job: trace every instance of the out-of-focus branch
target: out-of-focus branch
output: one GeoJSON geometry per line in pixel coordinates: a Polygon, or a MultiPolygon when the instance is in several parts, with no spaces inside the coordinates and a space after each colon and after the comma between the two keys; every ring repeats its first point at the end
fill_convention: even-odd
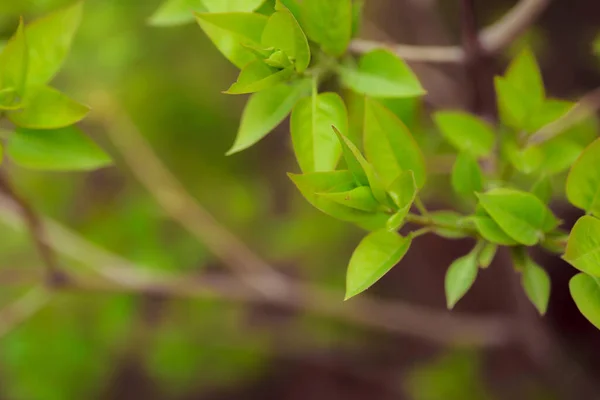
{"type": "Polygon", "coordinates": [[[579,102],[574,105],[571,109],[560,118],[553,122],[543,127],[528,138],[528,145],[537,145],[552,139],[559,135],[571,127],[585,119],[592,116],[600,110],[600,88],[596,88],[581,98],[579,102]]]}
{"type": "MultiPolygon", "coordinates": [[[[489,54],[497,53],[508,45],[528,28],[537,18],[550,2],[550,0],[521,0],[497,22],[484,30],[479,37],[483,50],[489,54]]],[[[407,61],[415,61],[441,63],[460,63],[465,61],[466,57],[465,51],[459,46],[416,46],[387,43],[362,39],[356,39],[351,44],[350,49],[357,53],[364,53],[377,48],[387,48],[393,51],[400,57],[407,61]]]]}
{"type": "Polygon", "coordinates": [[[35,287],[27,292],[21,297],[0,309],[0,338],[3,337],[39,311],[52,300],[53,293],[46,288],[42,287],[35,287]]]}

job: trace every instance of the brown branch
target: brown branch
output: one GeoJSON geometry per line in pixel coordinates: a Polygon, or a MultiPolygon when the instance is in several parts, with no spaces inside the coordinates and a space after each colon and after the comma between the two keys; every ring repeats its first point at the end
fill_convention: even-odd
{"type": "Polygon", "coordinates": [[[28,227],[29,233],[33,242],[44,265],[46,270],[46,283],[52,287],[60,285],[65,279],[65,275],[60,269],[52,249],[46,243],[45,237],[46,233],[42,222],[29,202],[18,194],[5,174],[0,173],[0,193],[3,193],[14,201],[18,205],[20,212],[28,227]]]}
{"type": "Polygon", "coordinates": [[[15,301],[7,305],[0,309],[0,339],[6,335],[39,311],[52,299],[53,293],[42,287],[38,287],[31,289],[15,301]]]}
{"type": "MultiPolygon", "coordinates": [[[[549,0],[522,0],[494,24],[484,30],[479,37],[483,50],[488,54],[496,54],[507,46],[530,26],[551,1],[549,0]]],[[[463,49],[459,46],[417,46],[393,44],[361,39],[355,39],[350,46],[350,50],[357,53],[364,53],[379,48],[387,48],[393,51],[400,57],[407,61],[415,61],[441,63],[460,63],[465,61],[466,55],[463,49]]]]}

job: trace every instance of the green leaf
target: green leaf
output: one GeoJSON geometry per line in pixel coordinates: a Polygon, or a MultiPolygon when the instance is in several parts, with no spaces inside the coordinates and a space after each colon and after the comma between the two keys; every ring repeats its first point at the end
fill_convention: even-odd
{"type": "Polygon", "coordinates": [[[405,125],[391,112],[375,100],[365,98],[364,133],[364,143],[365,153],[386,186],[390,185],[402,171],[413,170],[417,185],[420,189],[424,185],[426,172],[424,159],[420,149],[405,125]]]}
{"type": "Polygon", "coordinates": [[[343,154],[349,169],[353,174],[358,185],[366,185],[370,186],[376,199],[382,204],[387,206],[388,202],[387,196],[384,185],[372,166],[362,155],[356,146],[334,126],[333,129],[337,136],[341,144],[343,154]]]}
{"type": "Polygon", "coordinates": [[[252,95],[249,100],[243,112],[239,130],[234,144],[227,154],[230,155],[248,148],[256,143],[270,132],[286,118],[298,100],[310,92],[311,83],[310,80],[302,80],[289,84],[281,84],[252,95]]]}
{"type": "Polygon", "coordinates": [[[35,129],[53,129],[60,128],[71,125],[83,119],[89,112],[89,108],[71,99],[64,94],[54,89],[47,86],[42,86],[29,89],[23,103],[23,109],[12,111],[8,113],[8,118],[16,125],[24,128],[35,129]]]}
{"type": "Polygon", "coordinates": [[[361,25],[363,18],[363,12],[364,8],[365,0],[352,0],[352,37],[356,37],[361,29],[361,25]]]}
{"type": "Polygon", "coordinates": [[[596,278],[583,273],[579,273],[572,278],[569,284],[571,295],[582,315],[595,326],[600,330],[600,281],[596,278]]]}
{"type": "Polygon", "coordinates": [[[393,53],[388,50],[382,49],[377,49],[365,54],[361,57],[357,68],[345,66],[339,68],[339,72],[344,85],[359,93],[374,97],[415,97],[424,95],[426,93],[418,79],[409,67],[393,53]]]}
{"type": "Polygon", "coordinates": [[[588,146],[579,157],[571,169],[568,176],[566,186],[566,194],[569,201],[575,206],[584,210],[589,213],[600,216],[600,170],[598,162],[600,155],[600,139],[596,139],[593,143],[588,146]]]}
{"type": "Polygon", "coordinates": [[[538,170],[550,175],[554,175],[563,172],[573,165],[586,146],[569,137],[561,135],[543,143],[539,147],[543,155],[543,158],[539,166],[538,170]]]}
{"type": "Polygon", "coordinates": [[[81,19],[83,4],[81,1],[71,6],[52,13],[33,22],[24,29],[29,52],[27,86],[44,85],[50,81],[60,69],[70,49],[72,41],[81,19]]]}
{"type": "Polygon", "coordinates": [[[506,80],[513,86],[526,93],[531,101],[536,104],[541,104],[545,98],[545,90],[539,66],[535,57],[529,48],[525,48],[514,59],[509,66],[505,75],[506,80]]]}
{"type": "Polygon", "coordinates": [[[202,0],[166,0],[161,5],[151,16],[148,21],[152,26],[172,26],[186,24],[194,21],[194,16],[193,12],[203,12],[208,11],[202,0]]]}
{"type": "Polygon", "coordinates": [[[451,180],[453,188],[457,194],[465,196],[473,196],[477,192],[483,191],[483,175],[479,164],[473,156],[465,152],[461,152],[457,157],[452,172],[451,180]]]}
{"type": "Polygon", "coordinates": [[[196,13],[196,18],[200,26],[220,52],[230,61],[240,69],[257,58],[254,53],[248,46],[260,47],[262,34],[268,21],[268,17],[255,13],[241,13],[196,13]]]}
{"type": "Polygon", "coordinates": [[[529,146],[525,148],[519,148],[515,139],[516,138],[506,138],[503,142],[503,154],[505,154],[512,166],[519,171],[525,174],[531,174],[538,171],[544,159],[544,155],[541,149],[537,146],[529,146]]]}
{"type": "Polygon", "coordinates": [[[439,236],[449,239],[458,239],[471,236],[465,229],[468,222],[468,219],[456,212],[450,211],[435,211],[429,213],[429,216],[434,223],[434,232],[439,236]],[[444,225],[444,227],[435,226],[436,225],[444,225]]]}
{"type": "Polygon", "coordinates": [[[344,54],[350,41],[352,32],[352,0],[304,0],[302,4],[302,22],[308,36],[311,40],[319,44],[324,51],[334,56],[340,56],[344,54]]]}
{"type": "Polygon", "coordinates": [[[272,87],[289,79],[293,74],[293,68],[288,68],[280,70],[271,67],[261,60],[256,60],[246,65],[242,70],[237,80],[225,93],[230,94],[246,94],[261,91],[272,87]]]}
{"type": "Polygon", "coordinates": [[[478,263],[479,267],[484,269],[489,267],[493,260],[496,254],[498,249],[498,245],[494,243],[486,243],[482,249],[479,255],[478,259],[478,263]]]}
{"type": "Polygon", "coordinates": [[[479,245],[468,254],[455,260],[448,269],[445,278],[445,290],[448,309],[453,309],[459,300],[465,295],[475,282],[478,270],[478,261],[479,245]]]}
{"type": "Polygon", "coordinates": [[[28,51],[24,28],[23,20],[21,19],[17,30],[8,42],[6,46],[0,54],[0,88],[6,89],[10,88],[14,91],[9,98],[3,100],[1,104],[8,105],[13,105],[17,103],[19,99],[18,93],[23,96],[26,83],[28,68],[28,51]]]}
{"type": "Polygon", "coordinates": [[[552,183],[549,177],[543,174],[534,184],[531,189],[531,193],[540,199],[543,203],[548,204],[552,197],[552,183]]]}
{"type": "Polygon", "coordinates": [[[416,197],[418,189],[416,183],[413,171],[408,170],[406,171],[402,171],[394,181],[388,186],[387,191],[396,206],[400,210],[406,209],[408,212],[416,197]]]}
{"type": "Polygon", "coordinates": [[[282,4],[278,2],[276,8],[277,11],[271,15],[264,30],[261,43],[265,46],[283,50],[287,55],[295,61],[295,67],[298,72],[303,72],[310,65],[310,50],[306,36],[292,13],[282,4]]]}
{"type": "Polygon", "coordinates": [[[213,13],[236,12],[250,12],[254,11],[260,7],[266,0],[202,0],[203,3],[208,10],[213,13]]]}
{"type": "Polygon", "coordinates": [[[513,246],[519,243],[506,234],[498,224],[490,217],[486,215],[479,215],[471,218],[475,225],[477,230],[481,235],[484,239],[492,243],[507,246],[513,246]]]}
{"type": "Polygon", "coordinates": [[[398,211],[391,216],[389,218],[386,223],[386,229],[391,232],[399,230],[405,222],[406,217],[409,211],[409,208],[403,208],[398,211]]]}
{"type": "Polygon", "coordinates": [[[315,193],[319,196],[348,207],[364,211],[371,212],[381,211],[381,206],[375,198],[369,186],[360,186],[345,192],[319,193],[315,193]]]}
{"type": "Polygon", "coordinates": [[[571,231],[563,259],[581,271],[596,277],[600,277],[600,220],[591,216],[582,216],[576,223],[571,231]]]}
{"type": "Polygon", "coordinates": [[[542,316],[546,313],[550,295],[550,279],[546,271],[530,259],[528,257],[522,273],[521,282],[528,297],[542,316]]]}
{"type": "Polygon", "coordinates": [[[458,150],[462,152],[466,152],[476,157],[481,157],[489,155],[493,148],[495,140],[495,135],[492,127],[484,121],[467,113],[455,111],[442,111],[434,114],[433,118],[436,124],[445,138],[458,150]]]}
{"type": "Polygon", "coordinates": [[[388,216],[383,213],[372,213],[363,211],[340,204],[325,197],[321,194],[328,193],[345,192],[354,189],[356,186],[353,174],[347,170],[340,171],[316,172],[301,174],[287,174],[308,202],[322,212],[340,220],[348,222],[352,222],[368,230],[376,230],[384,227],[388,216]]]}
{"type": "Polygon", "coordinates": [[[402,259],[409,249],[411,242],[411,237],[405,238],[396,233],[383,230],[371,233],[364,238],[357,247],[352,256],[348,268],[346,284],[346,292],[345,301],[366,290],[385,275],[393,267],[402,259]]]}
{"type": "Polygon", "coordinates": [[[555,228],[559,223],[550,210],[533,194],[512,189],[498,188],[483,194],[478,194],[479,203],[508,236],[520,243],[525,245],[532,246],[539,242],[545,232],[548,232],[555,228]]]}
{"type": "Polygon", "coordinates": [[[507,126],[519,130],[527,130],[527,120],[537,111],[538,106],[535,102],[525,91],[520,89],[512,84],[504,78],[496,76],[494,81],[500,117],[501,121],[507,126]]]}
{"type": "Polygon", "coordinates": [[[276,50],[265,59],[264,61],[266,64],[276,68],[285,68],[292,67],[293,65],[290,59],[284,52],[280,50],[276,50]]]}
{"type": "Polygon", "coordinates": [[[292,112],[290,126],[293,145],[297,160],[303,172],[334,170],[341,156],[342,150],[340,143],[332,129],[332,125],[337,127],[344,132],[348,132],[348,114],[343,100],[336,93],[323,93],[298,101],[292,112]]]}
{"type": "Polygon", "coordinates": [[[18,165],[29,169],[62,171],[69,170],[91,170],[108,166],[112,162],[109,156],[89,138],[74,126],[51,130],[34,130],[18,128],[10,138],[7,147],[7,155],[18,165]]]}

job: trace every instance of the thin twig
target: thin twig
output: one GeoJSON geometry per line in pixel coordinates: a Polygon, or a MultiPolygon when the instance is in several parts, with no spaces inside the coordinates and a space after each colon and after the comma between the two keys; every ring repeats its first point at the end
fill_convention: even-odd
{"type": "MultiPolygon", "coordinates": [[[[488,54],[498,53],[508,45],[528,28],[537,18],[550,2],[550,0],[521,0],[497,22],[484,30],[479,37],[484,51],[488,54]]],[[[407,61],[443,63],[460,63],[465,61],[466,55],[463,49],[459,46],[417,46],[393,44],[361,39],[356,39],[351,43],[350,48],[353,52],[364,53],[379,48],[388,48],[393,51],[400,57],[407,61]]]]}
{"type": "Polygon", "coordinates": [[[29,290],[26,294],[9,304],[0,309],[0,338],[4,337],[7,334],[34,315],[50,302],[54,294],[45,287],[36,287],[29,290]]]}
{"type": "Polygon", "coordinates": [[[56,286],[61,284],[65,279],[64,273],[60,269],[52,249],[46,243],[45,237],[46,233],[42,222],[35,211],[26,199],[20,196],[13,187],[6,174],[0,173],[0,193],[3,193],[14,201],[20,209],[21,214],[27,225],[32,240],[46,269],[46,283],[51,286],[56,286]]]}

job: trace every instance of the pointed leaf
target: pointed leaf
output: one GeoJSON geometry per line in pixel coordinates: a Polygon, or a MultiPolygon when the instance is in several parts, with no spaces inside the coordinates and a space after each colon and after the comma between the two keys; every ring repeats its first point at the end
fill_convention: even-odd
{"type": "Polygon", "coordinates": [[[370,287],[381,278],[402,259],[407,252],[411,243],[411,239],[403,237],[396,233],[383,230],[368,234],[360,243],[352,255],[348,268],[346,284],[346,300],[362,292],[370,287]]]}
{"type": "Polygon", "coordinates": [[[567,198],[573,205],[597,216],[600,216],[600,166],[599,162],[600,158],[600,139],[596,139],[593,143],[589,145],[579,157],[570,170],[567,180],[566,189],[567,198]]]}
{"type": "Polygon", "coordinates": [[[394,181],[389,186],[387,190],[394,203],[399,210],[406,209],[408,212],[416,197],[418,189],[416,183],[413,172],[409,170],[407,171],[402,171],[394,181]]]}
{"type": "Polygon", "coordinates": [[[396,231],[400,229],[404,225],[407,214],[408,216],[409,208],[407,207],[401,209],[394,214],[387,220],[386,225],[386,229],[389,231],[396,231]]]}
{"type": "Polygon", "coordinates": [[[546,313],[550,295],[550,279],[546,271],[530,259],[528,258],[524,265],[524,269],[522,273],[521,282],[529,299],[537,309],[542,316],[546,313]]]}
{"type": "Polygon", "coordinates": [[[269,66],[261,60],[256,60],[246,65],[242,70],[237,80],[225,93],[230,94],[247,94],[261,91],[272,87],[289,79],[293,74],[293,68],[288,68],[280,70],[269,66]]]}
{"type": "Polygon", "coordinates": [[[475,282],[478,271],[478,262],[477,257],[478,251],[473,250],[467,255],[457,259],[452,263],[447,271],[445,278],[445,290],[448,309],[453,309],[457,302],[465,295],[475,282]]]}
{"type": "Polygon", "coordinates": [[[14,90],[9,98],[4,99],[1,103],[7,106],[17,104],[20,96],[24,94],[28,70],[28,49],[25,34],[23,20],[21,19],[16,32],[7,43],[5,47],[0,54],[0,88],[10,89],[14,90]]]}
{"type": "Polygon", "coordinates": [[[352,32],[352,0],[304,0],[302,4],[302,19],[303,25],[309,38],[320,45],[323,50],[328,53],[335,56],[340,56],[344,54],[349,44],[352,32]]]}
{"type": "Polygon", "coordinates": [[[582,315],[595,326],[600,330],[600,281],[596,278],[583,273],[579,273],[572,278],[569,284],[571,295],[582,315]]]}
{"type": "Polygon", "coordinates": [[[536,111],[538,106],[528,93],[512,84],[506,79],[502,77],[495,77],[494,81],[500,118],[505,125],[518,130],[526,130],[528,125],[528,119],[536,111]]]}
{"type": "Polygon", "coordinates": [[[475,192],[479,192],[483,190],[483,175],[479,164],[475,158],[468,153],[462,151],[457,157],[452,172],[451,180],[453,188],[457,194],[465,196],[473,196],[475,192]]]}
{"type": "Polygon", "coordinates": [[[266,0],[202,0],[203,3],[208,10],[213,13],[236,12],[250,12],[254,11],[260,7],[266,0]]]}
{"type": "Polygon", "coordinates": [[[203,0],[166,0],[161,5],[151,16],[148,21],[152,26],[172,26],[186,24],[194,21],[194,16],[193,12],[204,12],[208,10],[204,4],[203,0]]]}
{"type": "Polygon", "coordinates": [[[281,84],[252,95],[249,100],[243,112],[239,130],[234,144],[227,154],[230,155],[248,148],[256,143],[270,132],[286,118],[298,100],[310,92],[311,83],[310,80],[302,80],[289,84],[281,84]]]}
{"type": "Polygon", "coordinates": [[[505,75],[506,80],[512,85],[527,93],[529,98],[536,104],[541,104],[545,98],[545,90],[539,66],[535,56],[528,47],[519,53],[510,64],[505,75]]]}
{"type": "Polygon", "coordinates": [[[492,243],[507,246],[513,246],[519,243],[506,234],[498,224],[489,216],[485,215],[486,216],[478,216],[472,217],[472,221],[474,222],[478,232],[479,232],[484,239],[492,243]]]}
{"type": "Polygon", "coordinates": [[[419,188],[423,187],[425,180],[425,163],[422,153],[414,139],[404,124],[392,113],[375,100],[367,98],[365,102],[364,133],[364,144],[366,155],[383,181],[386,186],[390,185],[402,171],[413,170],[416,183],[419,188]]]}
{"type": "Polygon", "coordinates": [[[54,89],[47,86],[42,86],[35,88],[29,88],[23,103],[23,108],[8,113],[8,118],[16,125],[24,128],[35,129],[53,129],[60,128],[74,124],[84,118],[89,112],[89,108],[71,99],[64,94],[54,89]]]}
{"type": "Polygon", "coordinates": [[[342,99],[336,93],[322,93],[299,101],[294,108],[291,118],[290,126],[295,155],[303,172],[324,171],[334,170],[341,156],[342,150],[340,143],[331,127],[332,125],[337,127],[344,132],[348,132],[348,117],[346,108],[342,99]]]}
{"type": "Polygon", "coordinates": [[[53,130],[34,130],[18,128],[8,141],[7,154],[17,165],[30,169],[62,171],[67,170],[91,170],[101,168],[111,164],[111,159],[106,153],[76,127],[72,126],[53,130]]]}
{"type": "Polygon", "coordinates": [[[418,79],[409,67],[393,53],[388,50],[382,49],[377,49],[363,55],[360,60],[357,68],[345,66],[346,67],[340,67],[339,72],[344,85],[359,93],[365,94],[372,97],[415,97],[424,95],[426,93],[418,79]]]}
{"type": "Polygon", "coordinates": [[[366,186],[359,186],[359,187],[343,192],[315,193],[319,196],[348,207],[364,211],[371,212],[381,211],[381,206],[374,197],[370,187],[366,186]]]}
{"type": "Polygon", "coordinates": [[[548,176],[543,175],[535,182],[531,189],[531,193],[540,199],[543,203],[548,204],[552,197],[552,182],[548,176]]]}
{"type": "Polygon", "coordinates": [[[493,129],[488,123],[472,115],[463,112],[453,111],[442,111],[434,114],[434,120],[443,135],[455,148],[461,152],[466,152],[476,157],[482,157],[490,154],[494,146],[495,136],[493,129]]]}
{"type": "Polygon", "coordinates": [[[486,243],[482,249],[479,255],[478,260],[479,267],[484,269],[489,267],[493,260],[497,252],[498,245],[494,243],[486,243]]]}
{"type": "Polygon", "coordinates": [[[576,223],[572,229],[570,234],[565,253],[563,258],[577,269],[593,276],[600,277],[600,220],[591,216],[582,216],[576,223]]]}

